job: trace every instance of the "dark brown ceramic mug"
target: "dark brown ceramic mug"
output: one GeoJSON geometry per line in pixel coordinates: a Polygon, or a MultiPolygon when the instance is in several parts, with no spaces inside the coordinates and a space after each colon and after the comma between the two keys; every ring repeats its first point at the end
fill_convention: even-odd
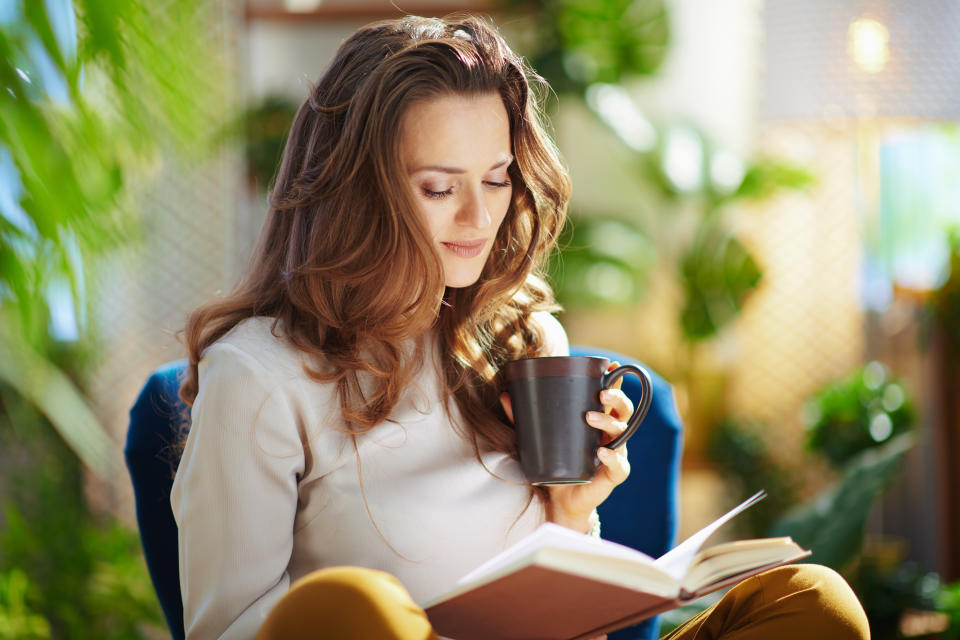
{"type": "Polygon", "coordinates": [[[629,363],[607,372],[610,360],[602,357],[562,356],[523,359],[506,363],[505,373],[518,441],[521,465],[528,480],[533,484],[576,484],[590,482],[600,464],[596,453],[603,432],[586,424],[586,411],[604,411],[599,394],[625,374],[632,373],[640,378],[643,392],[625,431],[605,446],[612,449],[619,447],[633,435],[646,415],[652,401],[652,383],[648,373],[641,367],[629,363]]]}

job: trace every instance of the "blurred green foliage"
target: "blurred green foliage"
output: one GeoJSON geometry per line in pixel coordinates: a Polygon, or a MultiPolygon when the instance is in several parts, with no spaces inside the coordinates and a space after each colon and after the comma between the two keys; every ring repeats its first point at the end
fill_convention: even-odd
{"type": "Polygon", "coordinates": [[[721,590],[707,594],[680,607],[665,612],[659,615],[661,625],[659,634],[661,638],[665,637],[671,632],[692,618],[719,602],[727,590],[721,590]]]}
{"type": "Polygon", "coordinates": [[[762,158],[747,169],[740,184],[732,196],[736,198],[747,198],[755,200],[761,200],[772,196],[781,189],[788,189],[797,190],[812,187],[815,183],[815,178],[809,171],[797,166],[775,158],[762,158]]]}
{"type": "Polygon", "coordinates": [[[868,614],[874,639],[896,638],[901,615],[909,609],[931,610],[939,587],[935,575],[902,561],[900,554],[882,556],[864,546],[868,519],[879,498],[901,470],[905,455],[912,445],[912,404],[905,386],[893,378],[882,364],[872,361],[849,376],[826,386],[809,399],[811,453],[830,462],[839,476],[812,497],[802,499],[799,481],[803,467],[813,462],[810,458],[776,459],[771,455],[767,440],[770,430],[766,425],[729,419],[722,420],[711,433],[708,452],[742,498],[762,487],[768,491],[768,498],[743,514],[743,523],[750,526],[740,534],[759,536],[789,536],[814,553],[809,560],[845,572],[868,614]],[[876,422],[881,411],[890,418],[889,424],[876,422]]]}
{"type": "Polygon", "coordinates": [[[960,227],[948,229],[948,239],[950,254],[948,269],[943,282],[933,293],[922,311],[925,322],[925,335],[921,337],[928,343],[933,328],[937,329],[945,334],[945,345],[951,360],[955,360],[960,354],[960,227]]]}
{"type": "MultiPolygon", "coordinates": [[[[690,124],[649,122],[622,84],[656,72],[667,54],[670,39],[669,6],[660,0],[620,0],[604,3],[581,0],[508,0],[507,6],[527,15],[519,30],[529,40],[526,53],[532,64],[562,97],[583,101],[598,119],[613,131],[631,156],[630,167],[648,197],[633,209],[612,215],[589,211],[573,216],[550,267],[560,301],[566,306],[633,305],[643,299],[654,271],[665,268],[676,280],[683,295],[676,318],[692,359],[694,344],[714,338],[738,317],[750,296],[763,280],[763,267],[736,234],[729,213],[738,204],[770,198],[786,190],[804,190],[815,184],[812,173],[773,157],[744,158],[716,147],[705,133],[690,124]],[[681,146],[687,155],[680,173],[675,163],[681,146]]],[[[914,415],[905,387],[878,363],[871,363],[851,376],[827,386],[808,402],[810,452],[828,460],[838,473],[837,479],[813,497],[800,503],[799,459],[796,470],[770,454],[765,426],[722,417],[710,433],[708,453],[745,496],[766,487],[769,498],[748,511],[742,522],[755,535],[790,535],[815,552],[812,560],[852,572],[878,638],[893,628],[906,607],[929,607],[934,590],[929,575],[912,566],[882,567],[862,551],[867,520],[874,505],[900,469],[911,442],[909,433],[914,415]]],[[[947,332],[957,332],[960,319],[960,232],[953,236],[952,276],[936,295],[930,313],[947,332]]],[[[692,362],[672,373],[673,382],[682,382],[693,367],[692,362]]],[[[950,343],[960,352],[959,333],[950,343]]]]}
{"type": "MultiPolygon", "coordinates": [[[[152,3],[124,0],[24,0],[5,3],[0,14],[0,74],[5,90],[0,93],[0,320],[0,352],[9,360],[0,370],[0,379],[16,386],[42,368],[47,382],[57,375],[43,359],[62,342],[88,338],[89,271],[94,257],[138,237],[137,192],[159,168],[161,153],[198,161],[212,140],[204,115],[210,99],[203,79],[217,70],[204,20],[207,4],[199,0],[178,0],[157,9],[152,3]]],[[[65,401],[77,406],[85,404],[82,393],[61,376],[54,394],[40,393],[32,398],[95,472],[109,474],[102,462],[107,439],[90,414],[73,426],[57,410],[65,401]]],[[[77,375],[68,365],[67,378],[77,375]]]]}
{"type": "Polygon", "coordinates": [[[812,498],[790,509],[770,530],[771,536],[790,536],[802,546],[813,551],[808,561],[825,565],[846,573],[867,613],[872,637],[879,640],[897,637],[898,623],[905,610],[921,607],[930,608],[931,598],[936,589],[925,572],[896,560],[893,564],[877,562],[877,556],[863,550],[868,519],[875,504],[903,466],[904,457],[912,444],[912,434],[906,433],[851,457],[843,466],[840,478],[812,498]]]}
{"type": "Polygon", "coordinates": [[[762,158],[749,166],[741,183],[728,193],[720,193],[708,182],[701,182],[694,192],[678,193],[660,173],[638,170],[637,181],[656,185],[660,195],[645,206],[660,211],[656,219],[644,221],[638,212],[628,212],[616,217],[591,214],[573,216],[567,232],[560,240],[561,251],[554,257],[550,267],[560,301],[569,306],[610,305],[630,305],[642,300],[654,269],[660,264],[665,264],[678,280],[684,296],[677,320],[687,341],[694,342],[713,338],[739,315],[749,295],[762,281],[762,269],[750,251],[736,236],[727,217],[730,204],[769,196],[781,189],[804,189],[813,183],[810,173],[780,164],[777,171],[762,163],[778,164],[762,158]],[[676,224],[676,218],[688,214],[693,210],[695,217],[691,224],[676,224]],[[658,243],[654,238],[672,234],[669,243],[658,243]]]}
{"type": "Polygon", "coordinates": [[[748,295],[760,282],[762,274],[759,266],[747,249],[737,238],[721,225],[707,222],[701,225],[692,245],[680,261],[680,270],[686,302],[681,312],[680,320],[684,335],[693,340],[709,338],[738,316],[748,295]]]}
{"type": "Polygon", "coordinates": [[[812,498],[788,511],[772,528],[771,535],[789,535],[815,553],[810,560],[841,570],[846,569],[861,551],[868,517],[877,500],[902,467],[903,459],[913,442],[911,431],[915,417],[907,388],[904,383],[894,378],[883,363],[873,361],[857,369],[844,379],[830,383],[814,394],[807,404],[809,449],[829,462],[839,473],[838,479],[812,498]]]}
{"type": "Polygon", "coordinates": [[[854,456],[910,430],[915,418],[912,403],[903,382],[894,378],[883,363],[873,361],[858,369],[845,379],[831,383],[816,393],[808,404],[808,447],[822,455],[835,466],[842,467],[854,456]]]}
{"type": "Polygon", "coordinates": [[[288,133],[299,105],[283,95],[270,94],[246,109],[223,130],[221,141],[241,144],[246,161],[247,174],[253,188],[259,190],[269,190],[277,172],[288,133]]]}
{"type": "Polygon", "coordinates": [[[647,287],[647,275],[657,261],[657,253],[649,238],[628,221],[612,218],[584,218],[566,226],[558,243],[564,250],[553,255],[550,264],[551,281],[559,284],[558,295],[564,303],[575,305],[622,305],[635,303],[644,297],[647,287]]]}
{"type": "Polygon", "coordinates": [[[865,554],[852,576],[851,583],[862,603],[870,623],[872,640],[893,640],[903,637],[899,630],[902,615],[907,610],[930,611],[935,610],[941,588],[939,577],[936,573],[925,570],[914,562],[884,562],[878,555],[865,554]]]}
{"type": "Polygon", "coordinates": [[[937,595],[936,602],[936,606],[937,610],[945,614],[948,618],[949,624],[948,628],[942,636],[943,640],[954,640],[960,637],[960,582],[956,582],[949,585],[943,586],[937,595]]]}
{"type": "Polygon", "coordinates": [[[767,535],[774,522],[799,500],[799,483],[794,469],[784,465],[771,454],[767,438],[771,430],[769,426],[758,422],[737,420],[728,416],[712,429],[707,446],[707,453],[727,479],[732,480],[730,489],[736,496],[737,501],[748,498],[761,488],[766,491],[767,497],[749,509],[730,524],[736,526],[741,537],[761,537],[767,535]]]}
{"type": "Polygon", "coordinates": [[[663,0],[607,0],[603,2],[592,0],[505,0],[502,4],[509,10],[522,14],[536,44],[528,57],[534,69],[550,81],[551,88],[560,93],[581,93],[591,84],[599,82],[619,82],[626,76],[651,74],[659,68],[667,52],[670,35],[666,4],[663,0]]]}
{"type": "Polygon", "coordinates": [[[82,390],[84,371],[97,347],[97,337],[88,320],[96,258],[140,237],[137,199],[167,161],[203,162],[214,140],[211,113],[231,117],[212,90],[221,76],[216,39],[208,29],[222,9],[206,0],[177,0],[159,5],[141,0],[14,0],[0,3],[0,203],[0,551],[0,637],[103,638],[143,638],[149,625],[162,626],[160,611],[142,559],[137,535],[108,517],[93,513],[85,498],[86,470],[112,481],[119,447],[100,425],[82,390]]]}
{"type": "Polygon", "coordinates": [[[561,241],[562,252],[554,258],[551,269],[559,300],[567,306],[632,305],[643,298],[656,265],[666,265],[680,282],[685,297],[677,318],[687,342],[711,339],[739,314],[747,297],[759,284],[762,270],[748,249],[736,238],[726,217],[727,206],[738,201],[768,197],[781,188],[801,188],[813,183],[810,173],[774,159],[744,160],[714,146],[705,134],[693,126],[674,124],[655,126],[646,119],[621,83],[656,73],[666,56],[671,38],[668,5],[661,0],[619,0],[600,3],[587,0],[508,0],[504,4],[520,16],[527,57],[558,94],[584,101],[599,120],[611,128],[634,157],[632,164],[638,182],[647,186],[651,199],[615,216],[587,213],[571,217],[572,229],[561,241]],[[674,173],[676,150],[681,147],[691,154],[689,161],[699,163],[692,175],[679,179],[674,173]],[[694,219],[682,225],[676,221],[692,211],[694,219]],[[672,235],[669,242],[659,242],[664,234],[672,235]],[[644,211],[657,211],[656,216],[646,216],[644,211]]]}
{"type": "Polygon", "coordinates": [[[117,639],[146,637],[147,627],[164,628],[163,618],[142,558],[138,535],[105,515],[96,515],[87,504],[84,493],[84,467],[39,412],[10,387],[0,384],[0,401],[5,409],[0,420],[0,450],[3,527],[0,531],[0,575],[8,584],[6,600],[0,600],[0,618],[21,629],[28,623],[36,630],[44,626],[36,621],[39,617],[46,621],[50,635],[36,637],[117,639]]]}
{"type": "Polygon", "coordinates": [[[839,571],[846,569],[858,555],[862,547],[868,518],[876,501],[902,467],[904,456],[912,445],[911,434],[904,434],[850,458],[842,468],[839,479],[808,500],[794,507],[775,523],[770,532],[771,536],[791,536],[801,545],[814,551],[809,561],[827,565],[839,571]]]}
{"type": "Polygon", "coordinates": [[[19,569],[11,569],[5,572],[0,572],[0,640],[36,640],[50,638],[50,624],[43,616],[31,610],[26,603],[27,594],[31,587],[29,580],[25,572],[19,569]]]}
{"type": "Polygon", "coordinates": [[[125,0],[14,2],[0,26],[0,73],[6,90],[0,93],[0,145],[17,169],[13,180],[5,184],[12,201],[0,217],[0,288],[6,304],[23,312],[22,325],[39,349],[45,346],[46,318],[30,313],[53,277],[67,276],[79,297],[84,255],[112,247],[136,234],[136,216],[126,190],[156,162],[156,152],[161,143],[170,149],[199,151],[209,139],[198,103],[199,74],[206,72],[201,1],[185,0],[165,4],[162,15],[151,10],[152,4],[125,0]]]}

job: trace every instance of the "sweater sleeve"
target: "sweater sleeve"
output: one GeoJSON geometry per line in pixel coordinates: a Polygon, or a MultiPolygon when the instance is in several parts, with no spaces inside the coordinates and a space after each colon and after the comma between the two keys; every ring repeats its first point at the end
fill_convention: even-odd
{"type": "Polygon", "coordinates": [[[304,468],[304,455],[295,415],[279,381],[249,355],[226,343],[210,346],[200,364],[199,392],[192,409],[191,428],[171,493],[171,503],[178,527],[180,583],[184,609],[184,624],[187,638],[251,639],[277,601],[287,592],[290,580],[287,569],[293,547],[293,530],[298,498],[298,479],[304,468]]]}

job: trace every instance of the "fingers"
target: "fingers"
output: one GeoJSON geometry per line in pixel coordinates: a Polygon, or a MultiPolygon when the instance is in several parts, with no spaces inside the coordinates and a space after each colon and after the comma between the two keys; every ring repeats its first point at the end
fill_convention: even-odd
{"type": "MultiPolygon", "coordinates": [[[[605,390],[600,393],[600,399],[606,410],[617,418],[624,421],[628,420],[633,413],[634,409],[633,404],[629,397],[623,391],[618,388],[611,388],[605,390]]],[[[617,381],[621,382],[622,379],[617,381]]]]}
{"type": "Polygon", "coordinates": [[[500,399],[501,404],[510,422],[514,422],[512,407],[512,403],[510,397],[508,393],[505,392],[501,394],[500,399]]]}
{"type": "Polygon", "coordinates": [[[627,421],[633,413],[633,404],[623,391],[619,389],[606,389],[600,393],[600,399],[607,411],[603,412],[589,411],[586,415],[586,420],[589,425],[603,431],[602,443],[606,444],[625,431],[627,427],[627,421]]]}
{"type": "MultiPolygon", "coordinates": [[[[586,417],[589,425],[603,431],[602,442],[607,444],[627,429],[627,421],[632,416],[634,409],[633,403],[621,389],[622,377],[616,381],[612,387],[601,392],[600,400],[606,411],[602,412],[588,411],[586,417]]],[[[598,473],[614,486],[621,484],[628,478],[631,469],[625,444],[613,450],[603,446],[598,448],[597,453],[602,465],[598,473]]],[[[612,361],[608,370],[613,370],[621,365],[612,361]]]]}
{"type": "MultiPolygon", "coordinates": [[[[607,371],[609,372],[614,370],[620,366],[620,363],[617,361],[612,361],[608,367],[607,371]]],[[[622,386],[622,377],[619,377],[610,388],[614,389],[620,389],[622,386]]]]}
{"type": "Polygon", "coordinates": [[[629,475],[630,471],[630,464],[628,458],[626,444],[614,450],[603,447],[599,447],[597,451],[598,457],[602,464],[602,469],[597,473],[604,473],[609,481],[614,485],[618,485],[625,481],[629,475]]]}
{"type": "Polygon", "coordinates": [[[589,426],[593,427],[602,431],[601,443],[605,444],[611,441],[625,431],[627,427],[627,423],[618,419],[614,415],[593,411],[586,412],[586,420],[589,426]]]}

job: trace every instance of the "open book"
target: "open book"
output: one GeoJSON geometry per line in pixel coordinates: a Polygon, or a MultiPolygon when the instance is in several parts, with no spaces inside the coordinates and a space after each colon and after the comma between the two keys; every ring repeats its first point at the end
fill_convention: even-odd
{"type": "Polygon", "coordinates": [[[584,535],[549,522],[462,578],[452,589],[423,605],[436,633],[458,640],[489,639],[561,639],[588,638],[633,624],[766,570],[810,555],[789,538],[770,538],[723,543],[703,549],[708,538],[728,521],[766,495],[761,491],[656,560],[632,548],[584,535]]]}

